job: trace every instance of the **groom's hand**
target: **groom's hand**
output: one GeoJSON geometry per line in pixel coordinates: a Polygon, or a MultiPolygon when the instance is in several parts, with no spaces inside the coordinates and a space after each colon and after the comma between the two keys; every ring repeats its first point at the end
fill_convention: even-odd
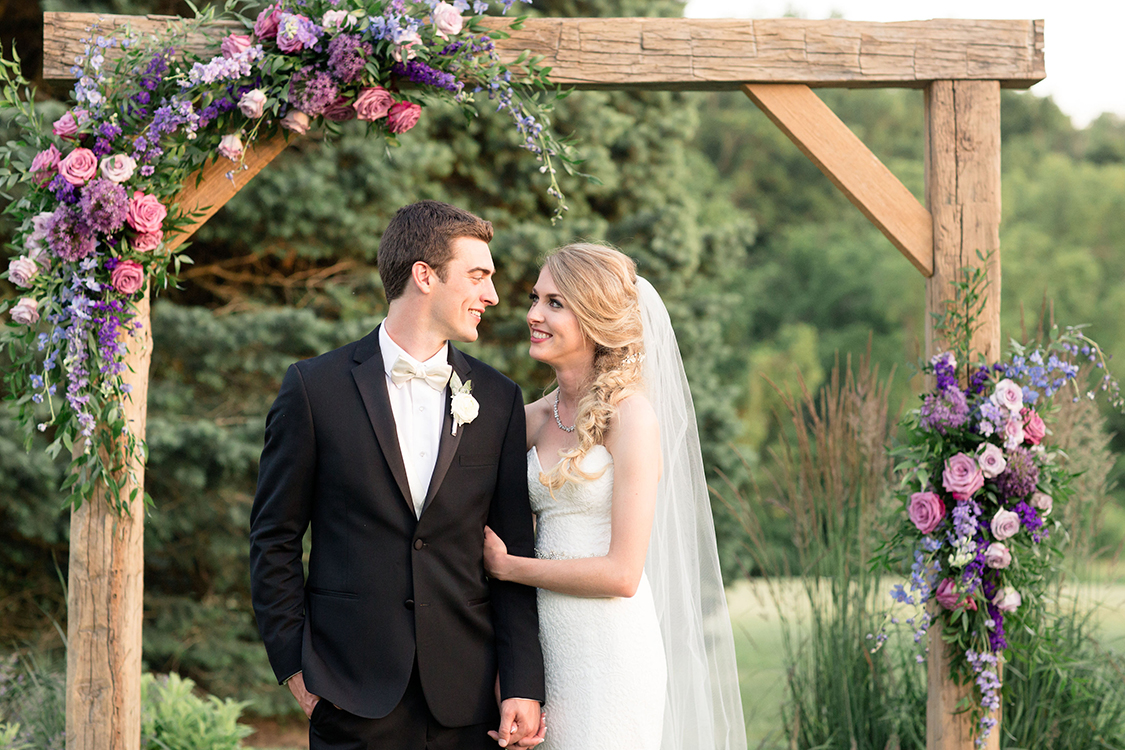
{"type": "Polygon", "coordinates": [[[310,719],[313,711],[320,698],[306,690],[302,672],[298,672],[289,679],[286,683],[290,690],[309,719],[310,719]]]}
{"type": "Polygon", "coordinates": [[[540,730],[541,711],[539,701],[517,698],[509,698],[501,703],[500,709],[501,717],[499,730],[487,733],[502,747],[513,747],[530,748],[543,742],[543,734],[540,730]]]}

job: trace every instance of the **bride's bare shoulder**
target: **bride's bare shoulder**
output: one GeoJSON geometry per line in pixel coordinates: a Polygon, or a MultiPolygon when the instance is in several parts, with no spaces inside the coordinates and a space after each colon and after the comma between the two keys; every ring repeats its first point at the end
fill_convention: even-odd
{"type": "Polygon", "coordinates": [[[654,408],[646,396],[642,393],[637,392],[629,395],[617,404],[616,411],[610,422],[609,441],[614,441],[624,435],[628,435],[631,441],[641,436],[651,436],[654,442],[659,446],[659,425],[654,408]]]}

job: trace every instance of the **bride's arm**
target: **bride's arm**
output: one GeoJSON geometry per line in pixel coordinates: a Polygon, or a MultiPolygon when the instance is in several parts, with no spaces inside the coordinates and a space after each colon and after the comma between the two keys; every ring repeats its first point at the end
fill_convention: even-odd
{"type": "Polygon", "coordinates": [[[576,596],[595,597],[630,597],[635,594],[643,572],[654,514],[656,490],[662,468],[660,452],[659,426],[651,406],[642,395],[633,395],[621,402],[607,435],[606,446],[614,460],[614,481],[611,511],[611,543],[606,556],[568,560],[535,559],[508,555],[502,541],[489,528],[485,530],[485,567],[496,578],[576,596]]]}

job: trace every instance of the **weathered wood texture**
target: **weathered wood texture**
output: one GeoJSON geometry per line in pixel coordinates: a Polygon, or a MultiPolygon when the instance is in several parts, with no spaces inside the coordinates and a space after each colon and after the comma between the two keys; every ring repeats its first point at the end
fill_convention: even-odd
{"type": "MultiPolygon", "coordinates": [[[[118,516],[106,499],[104,483],[92,498],[72,513],[69,561],[66,750],[140,750],[143,575],[143,495],[131,503],[131,515],[118,516]]],[[[128,338],[125,379],[134,389],[122,405],[130,432],[143,440],[147,413],[148,374],[152,348],[148,290],[139,306],[141,328],[135,338],[128,338]]],[[[132,466],[133,476],[124,489],[126,498],[135,487],[143,492],[144,462],[138,458],[132,466]]]]}
{"type": "Polygon", "coordinates": [[[238,164],[220,156],[189,177],[183,189],[173,200],[171,205],[179,205],[184,214],[196,214],[190,223],[166,240],[165,249],[171,251],[183,243],[216,212],[224,205],[288,145],[284,134],[278,133],[260,140],[246,150],[243,160],[244,169],[240,169],[238,164]]]}
{"type": "MultiPolygon", "coordinates": [[[[711,90],[734,89],[747,82],[800,83],[821,87],[922,86],[933,80],[997,80],[1005,87],[1026,88],[1045,77],[1043,20],[975,20],[945,19],[891,23],[790,19],[665,19],[661,18],[559,19],[529,19],[522,30],[497,43],[502,59],[511,61],[525,49],[544,56],[554,82],[579,88],[711,90]]],[[[68,79],[84,31],[99,15],[84,13],[45,13],[44,18],[44,77],[68,79]]],[[[137,32],[156,31],[178,21],[175,17],[102,15],[103,34],[130,23],[137,32]]],[[[199,51],[205,38],[196,35],[187,46],[199,51]]],[[[216,25],[215,34],[220,36],[236,26],[216,25]]],[[[489,24],[505,27],[507,19],[488,19],[489,24]]]]}
{"type": "Polygon", "coordinates": [[[748,84],[743,87],[746,94],[894,245],[925,277],[933,274],[933,221],[929,212],[914,196],[808,86],[797,84],[748,84]]]}
{"type": "MultiPolygon", "coordinates": [[[[977,253],[989,254],[987,300],[979,320],[980,326],[973,339],[973,360],[981,352],[989,362],[996,362],[1001,355],[1000,320],[1001,277],[999,230],[1001,215],[1000,142],[1000,90],[995,82],[939,81],[927,88],[925,97],[926,113],[926,202],[933,219],[934,249],[934,272],[927,282],[926,313],[944,311],[947,301],[954,299],[953,283],[961,278],[962,269],[982,266],[977,253]]],[[[941,350],[948,344],[938,339],[932,317],[927,313],[925,343],[929,356],[941,350]]]]}
{"type": "MultiPolygon", "coordinates": [[[[928,682],[927,726],[927,750],[999,750],[1001,729],[1002,707],[993,714],[998,721],[981,749],[976,747],[973,732],[975,722],[969,711],[954,715],[953,712],[964,698],[976,700],[976,691],[972,681],[967,685],[959,685],[950,679],[950,649],[939,637],[940,626],[936,624],[929,629],[929,646],[927,662],[928,682]]],[[[998,674],[1002,676],[1002,666],[997,666],[998,674]]]]}

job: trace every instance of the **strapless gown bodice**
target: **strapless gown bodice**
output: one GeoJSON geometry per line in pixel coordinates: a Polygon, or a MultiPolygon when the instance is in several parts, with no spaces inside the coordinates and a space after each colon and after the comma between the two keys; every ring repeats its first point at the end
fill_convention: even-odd
{"type": "MultiPolygon", "coordinates": [[[[664,647],[648,578],[643,576],[634,597],[580,597],[539,589],[540,638],[545,662],[547,733],[540,750],[588,750],[613,744],[614,738],[627,738],[629,750],[660,750],[665,696],[666,673],[664,647]]],[[[542,467],[535,447],[528,455],[529,495],[536,518],[536,557],[543,559],[573,559],[603,556],[609,552],[614,474],[612,455],[602,446],[596,446],[583,458],[580,468],[588,475],[603,471],[596,479],[581,483],[568,483],[553,493],[538,480],[542,467]]]]}

